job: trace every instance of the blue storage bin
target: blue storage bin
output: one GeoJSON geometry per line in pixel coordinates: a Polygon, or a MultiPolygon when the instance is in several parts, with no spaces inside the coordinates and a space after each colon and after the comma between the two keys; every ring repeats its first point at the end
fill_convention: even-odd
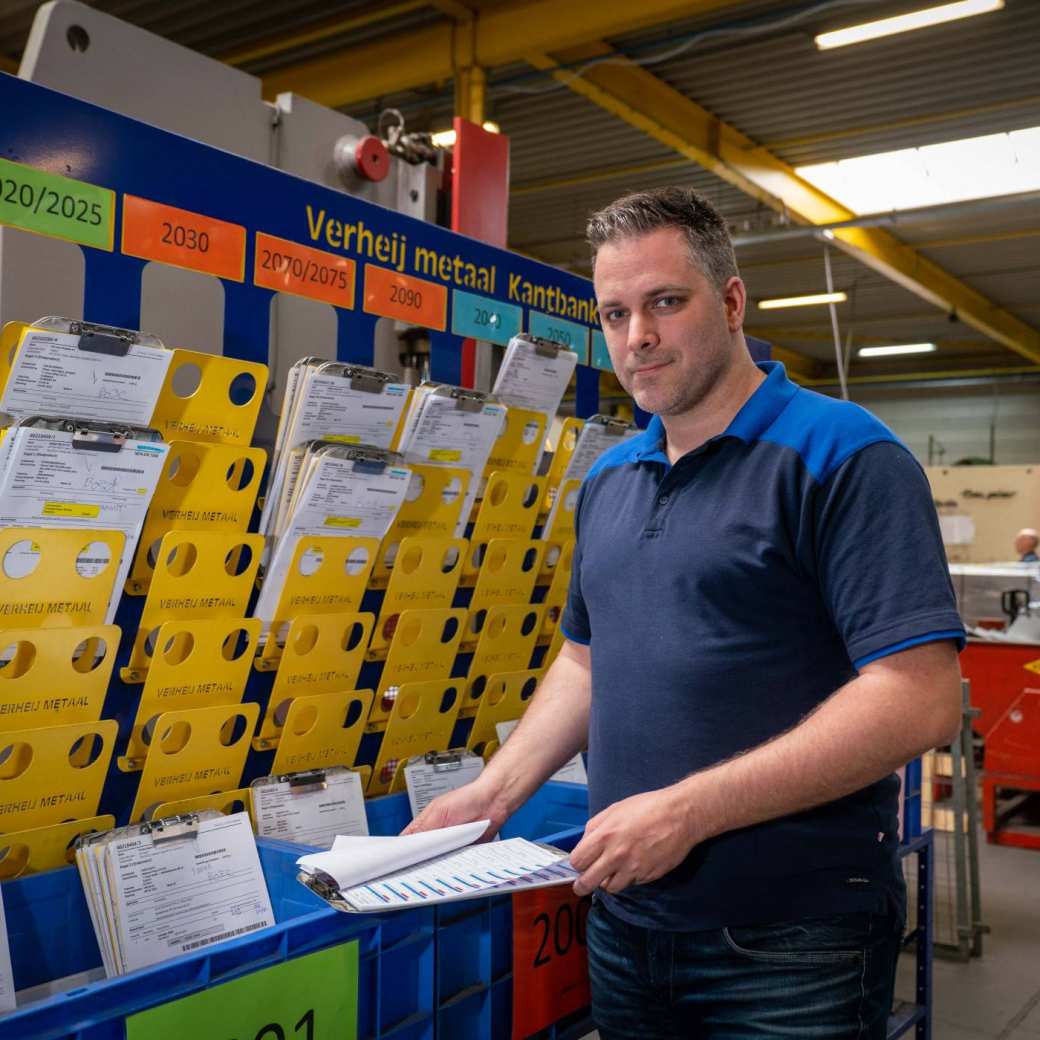
{"type": "MultiPolygon", "coordinates": [[[[378,915],[348,915],[333,910],[296,880],[295,860],[309,848],[262,838],[257,843],[276,919],[275,927],[116,978],[90,981],[0,1016],[0,1040],[125,1040],[125,1019],[128,1015],[307,953],[356,939],[359,944],[359,1039],[427,1040],[506,1035],[493,1030],[492,1008],[501,1022],[511,1015],[511,910],[509,897],[501,896],[437,908],[378,915]]],[[[100,969],[101,961],[77,870],[71,867],[2,883],[16,989],[21,989],[100,969]]],[[[587,817],[587,795],[583,786],[549,783],[539,790],[502,830],[505,837],[521,836],[572,848],[587,817]]],[[[411,819],[406,795],[393,795],[366,803],[371,834],[395,834],[411,819]]]]}

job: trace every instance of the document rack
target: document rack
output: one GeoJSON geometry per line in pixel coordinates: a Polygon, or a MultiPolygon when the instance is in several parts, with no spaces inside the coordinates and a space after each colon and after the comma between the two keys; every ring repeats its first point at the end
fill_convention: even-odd
{"type": "Polygon", "coordinates": [[[292,699],[285,717],[271,770],[273,775],[338,765],[353,768],[373,699],[373,690],[351,690],[340,692],[306,695],[292,699]]]}
{"type": "Polygon", "coordinates": [[[511,672],[500,672],[489,675],[482,695],[479,701],[467,742],[467,748],[488,760],[498,748],[499,742],[496,726],[501,723],[520,719],[544,673],[542,670],[520,670],[511,672]]]}
{"type": "Polygon", "coordinates": [[[473,657],[469,666],[465,698],[460,713],[462,717],[469,717],[475,714],[490,677],[493,673],[517,671],[528,668],[542,625],[544,610],[542,605],[521,604],[499,604],[488,607],[473,657]]]}

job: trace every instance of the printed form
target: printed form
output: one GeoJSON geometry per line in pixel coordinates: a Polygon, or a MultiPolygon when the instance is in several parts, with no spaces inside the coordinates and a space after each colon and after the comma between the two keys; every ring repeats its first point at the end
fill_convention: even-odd
{"type": "Polygon", "coordinates": [[[147,426],[151,418],[172,358],[172,351],[159,347],[132,344],[125,356],[110,355],[79,348],[79,335],[44,332],[30,328],[24,333],[0,401],[0,409],[18,417],[34,415],[74,416],[105,421],[124,421],[130,424],[147,426]]]}
{"type": "Polygon", "coordinates": [[[329,770],[320,786],[301,789],[292,785],[289,780],[270,782],[255,781],[252,787],[252,802],[259,835],[326,849],[330,849],[338,835],[369,835],[364,803],[364,795],[360,773],[348,770],[329,770]]]}

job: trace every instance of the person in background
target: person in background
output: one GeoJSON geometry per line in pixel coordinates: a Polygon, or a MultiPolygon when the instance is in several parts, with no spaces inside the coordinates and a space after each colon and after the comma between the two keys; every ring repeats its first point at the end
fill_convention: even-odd
{"type": "Polygon", "coordinates": [[[1037,553],[1037,548],[1040,543],[1040,535],[1034,528],[1024,528],[1017,533],[1014,540],[1014,547],[1020,562],[1040,562],[1040,557],[1037,553]]]}
{"type": "Polygon", "coordinates": [[[930,490],[921,466],[889,430],[862,408],[796,386],[778,362],[753,363],[743,332],[746,294],[723,217],[691,189],[673,187],[622,198],[589,220],[595,290],[611,362],[621,384],[653,418],[645,431],[602,455],[582,484],[575,516],[577,536],[569,598],[560,626],[566,639],[517,728],[476,781],[432,802],[409,828],[413,831],[489,819],[488,837],[561,765],[587,744],[591,819],[571,857],[578,895],[595,893],[587,930],[593,1016],[604,1040],[728,1040],[757,1037],[883,1040],[906,903],[900,866],[897,768],[956,733],[961,709],[957,648],[964,640],[930,490]]]}

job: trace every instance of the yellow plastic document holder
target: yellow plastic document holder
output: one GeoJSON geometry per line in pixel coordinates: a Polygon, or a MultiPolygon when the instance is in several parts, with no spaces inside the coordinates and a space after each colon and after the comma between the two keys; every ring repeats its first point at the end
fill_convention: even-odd
{"type": "Polygon", "coordinates": [[[465,539],[417,537],[404,539],[401,543],[383,602],[379,619],[369,646],[369,659],[376,660],[385,656],[401,613],[404,609],[421,608],[451,607],[461,574],[462,564],[467,548],[465,539]]]}
{"type": "Polygon", "coordinates": [[[543,670],[522,670],[512,672],[491,674],[488,678],[484,693],[480,699],[467,742],[467,749],[482,755],[486,762],[499,747],[496,724],[517,720],[522,717],[544,674],[543,670]]]}
{"type": "Polygon", "coordinates": [[[550,512],[554,499],[577,445],[578,438],[584,425],[584,421],[576,418],[567,418],[563,422],[546,479],[546,490],[541,510],[543,518],[550,512]]]}
{"type": "Polygon", "coordinates": [[[305,536],[300,538],[295,548],[272,621],[269,640],[282,641],[292,620],[301,614],[340,614],[359,610],[380,543],[376,539],[345,536],[305,536]]]}
{"type": "Polygon", "coordinates": [[[374,620],[371,613],[345,613],[324,615],[304,615],[291,622],[262,725],[253,743],[256,750],[267,750],[277,745],[291,701],[297,696],[354,691],[357,683],[374,620]]]}
{"type": "Polygon", "coordinates": [[[561,500],[549,521],[550,526],[542,533],[546,541],[560,543],[576,537],[575,515],[579,490],[581,485],[581,480],[573,479],[565,482],[558,491],[561,500]]]}
{"type": "Polygon", "coordinates": [[[510,406],[506,415],[502,432],[493,444],[483,476],[488,479],[495,472],[515,471],[526,476],[532,475],[540,457],[545,431],[546,417],[543,413],[510,406]]]}
{"type": "Polygon", "coordinates": [[[0,395],[5,388],[24,333],[32,326],[28,323],[20,321],[7,321],[0,329],[0,395]]]}
{"type": "Polygon", "coordinates": [[[150,814],[150,818],[158,820],[210,810],[217,811],[224,815],[231,815],[243,811],[248,812],[255,829],[252,809],[251,790],[247,787],[216,794],[200,796],[162,803],[150,814]]]}
{"type": "Polygon", "coordinates": [[[0,730],[33,728],[65,723],[94,722],[100,718],[120,639],[120,629],[114,625],[92,625],[69,628],[0,630],[0,730]]]}
{"type": "Polygon", "coordinates": [[[139,630],[128,667],[120,672],[124,682],[141,683],[149,667],[160,626],[169,621],[243,617],[253,588],[265,541],[262,535],[219,531],[171,531],[162,538],[155,570],[142,613],[139,630]]]}
{"type": "Polygon", "coordinates": [[[366,794],[370,797],[404,790],[403,764],[411,757],[448,748],[462,700],[464,679],[440,679],[428,681],[404,683],[397,689],[392,701],[386,727],[366,794]]]}
{"type": "MultiPolygon", "coordinates": [[[[530,602],[547,544],[539,540],[494,539],[487,545],[479,571],[470,607],[471,612],[497,604],[530,602]]],[[[464,638],[467,643],[472,642],[468,632],[464,638]]]]}
{"type": "Polygon", "coordinates": [[[167,441],[186,440],[247,446],[251,443],[268,376],[267,365],[227,357],[175,349],[150,424],[159,430],[167,441]]]}
{"type": "Polygon", "coordinates": [[[137,822],[152,815],[159,804],[209,794],[223,793],[239,787],[251,736],[259,714],[259,705],[251,703],[164,712],[158,719],[150,741],[130,820],[137,822]]]}
{"type": "Polygon", "coordinates": [[[271,771],[272,775],[339,766],[353,768],[373,698],[372,690],[355,690],[342,692],[300,696],[291,701],[282,727],[271,771]]]}
{"type": "Polygon", "coordinates": [[[143,768],[152,728],[162,713],[167,711],[237,704],[242,698],[254,656],[261,625],[260,619],[220,618],[192,621],[172,621],[160,626],[126,753],[117,759],[117,766],[124,771],[137,771],[143,768]]]}
{"type": "Polygon", "coordinates": [[[550,641],[555,630],[558,626],[567,601],[575,546],[575,539],[570,539],[561,548],[551,544],[547,546],[546,559],[555,547],[557,551],[557,559],[551,571],[551,582],[544,601],[545,611],[542,630],[539,641],[544,642],[550,641]]]}
{"type": "Polygon", "coordinates": [[[124,543],[123,532],[66,528],[13,527],[0,530],[0,623],[13,627],[54,628],[104,624],[124,543]],[[97,546],[103,546],[109,561],[95,573],[77,562],[81,556],[88,555],[95,560],[99,558],[97,546]],[[25,576],[12,577],[12,573],[25,576]]]}
{"type": "Polygon", "coordinates": [[[0,882],[20,877],[68,866],[74,861],[74,846],[79,837],[114,828],[116,818],[111,815],[101,815],[82,820],[72,821],[5,833],[0,838],[0,882]]]}
{"type": "MultiPolygon", "coordinates": [[[[485,691],[490,674],[528,669],[541,628],[544,609],[542,605],[511,604],[491,606],[486,611],[476,647],[468,672],[466,695],[460,710],[460,717],[473,716],[485,691]]],[[[479,615],[471,613],[471,622],[479,615]]]]}
{"type": "Polygon", "coordinates": [[[282,642],[270,637],[266,642],[262,654],[256,661],[257,671],[279,670],[273,692],[288,695],[301,689],[307,692],[330,692],[354,688],[371,635],[375,619],[370,612],[350,612],[323,614],[300,614],[289,623],[282,642]]]}
{"type": "MultiPolygon", "coordinates": [[[[471,536],[471,551],[479,550],[480,546],[495,538],[531,539],[537,521],[539,508],[544,491],[544,478],[538,478],[525,474],[507,471],[493,473],[489,478],[471,536]]],[[[473,572],[470,565],[464,575],[464,584],[467,573],[473,572]]]]}
{"type": "Polygon", "coordinates": [[[469,471],[463,468],[431,466],[409,463],[412,476],[407,496],[382,542],[370,581],[371,588],[385,588],[392,572],[394,561],[404,539],[410,537],[453,537],[471,477],[469,471]]]}
{"type": "Polygon", "coordinates": [[[245,531],[249,525],[266,459],[264,449],[186,441],[175,441],[170,444],[166,465],[151,501],[126,590],[130,595],[142,595],[148,591],[162,537],[171,530],[245,531]]]}
{"type": "Polygon", "coordinates": [[[393,636],[369,718],[368,730],[382,730],[390,714],[390,704],[386,696],[389,691],[406,683],[449,678],[466,622],[467,611],[459,608],[439,608],[427,610],[406,610],[402,612],[393,636]]]}
{"type": "Polygon", "coordinates": [[[114,719],[7,732],[0,741],[0,833],[36,828],[73,820],[84,820],[97,815],[99,801],[119,726],[114,719]]]}

